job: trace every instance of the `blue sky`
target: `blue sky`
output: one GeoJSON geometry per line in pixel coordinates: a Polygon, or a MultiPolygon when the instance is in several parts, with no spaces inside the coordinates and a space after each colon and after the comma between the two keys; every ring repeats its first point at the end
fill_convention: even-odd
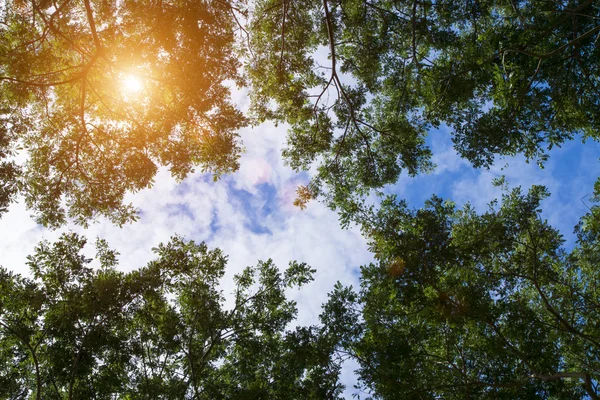
{"type": "Polygon", "coordinates": [[[487,210],[489,202],[502,195],[502,190],[491,184],[494,178],[504,176],[510,188],[520,186],[525,193],[533,185],[545,185],[552,195],[542,203],[542,216],[546,219],[564,235],[567,247],[572,247],[576,241],[572,231],[581,216],[587,212],[586,204],[590,205],[589,198],[593,191],[593,184],[600,175],[600,143],[587,141],[584,145],[579,137],[549,151],[550,158],[541,169],[535,161],[527,162],[523,156],[511,157],[498,157],[491,169],[475,169],[465,160],[461,159],[452,147],[451,135],[448,127],[430,132],[427,142],[433,152],[433,161],[437,166],[433,173],[412,178],[405,175],[393,186],[386,189],[386,193],[394,193],[408,200],[410,205],[417,208],[422,206],[424,201],[434,195],[455,201],[459,206],[470,202],[480,213],[487,210]]]}
{"type": "MultiPolygon", "coordinates": [[[[272,258],[281,269],[292,260],[306,262],[316,269],[315,281],[303,289],[290,291],[289,296],[297,301],[299,309],[298,324],[316,324],[322,302],[326,300],[327,294],[338,280],[347,285],[358,285],[358,267],[373,260],[365,241],[356,228],[340,229],[336,214],[317,202],[311,202],[303,212],[292,205],[297,185],[308,182],[308,173],[296,173],[284,165],[280,155],[286,137],[285,126],[263,125],[240,132],[246,149],[240,161],[241,170],[214,183],[208,174],[195,173],[178,185],[164,169],[158,173],[154,187],[128,196],[127,200],[140,207],[141,217],[137,223],[119,229],[102,220],[85,230],[71,225],[56,231],[49,231],[36,225],[22,203],[15,204],[3,218],[0,233],[0,265],[19,272],[26,272],[25,261],[36,243],[43,239],[55,240],[62,232],[73,230],[83,233],[92,240],[97,236],[105,239],[121,253],[121,269],[128,270],[141,267],[154,256],[149,250],[175,234],[197,241],[206,241],[210,246],[222,248],[229,257],[227,273],[222,284],[225,293],[232,293],[232,276],[247,266],[256,264],[257,260],[272,258]]],[[[407,199],[413,207],[420,207],[433,193],[461,204],[469,201],[480,211],[485,211],[487,203],[500,195],[500,190],[492,185],[492,178],[504,175],[511,186],[521,185],[525,190],[533,184],[545,184],[553,195],[543,203],[544,216],[565,235],[569,247],[574,244],[573,227],[586,210],[581,198],[592,193],[594,179],[600,175],[600,145],[592,142],[582,145],[580,141],[572,141],[552,151],[545,169],[541,169],[534,163],[526,163],[522,157],[499,160],[491,170],[475,170],[453,150],[449,131],[445,128],[431,132],[428,142],[432,148],[437,167],[433,173],[413,178],[403,175],[398,183],[386,190],[407,199]]],[[[348,386],[348,393],[352,393],[353,365],[346,365],[344,379],[348,386]]]]}

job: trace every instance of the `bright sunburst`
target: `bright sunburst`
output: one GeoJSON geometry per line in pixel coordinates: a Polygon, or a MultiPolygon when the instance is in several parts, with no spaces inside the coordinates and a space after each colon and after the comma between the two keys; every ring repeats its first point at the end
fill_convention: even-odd
{"type": "Polygon", "coordinates": [[[128,94],[134,94],[139,92],[143,89],[143,85],[141,79],[138,77],[134,75],[128,74],[122,80],[124,93],[125,92],[128,94]]]}

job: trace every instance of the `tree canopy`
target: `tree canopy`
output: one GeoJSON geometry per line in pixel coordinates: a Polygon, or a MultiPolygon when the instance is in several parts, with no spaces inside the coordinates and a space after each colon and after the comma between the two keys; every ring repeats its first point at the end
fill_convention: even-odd
{"type": "MultiPolygon", "coordinates": [[[[285,291],[308,283],[314,270],[294,261],[283,273],[269,260],[236,274],[230,309],[220,287],[228,259],[220,251],[176,237],[154,249],[157,259],[129,273],[118,270],[117,254],[99,239],[95,261],[83,256],[85,238],[69,233],[53,244],[42,242],[28,260],[32,276],[20,276],[0,267],[0,399],[84,399],[341,398],[340,370],[345,358],[357,361],[358,389],[376,399],[598,399],[600,377],[599,206],[593,206],[576,227],[577,244],[568,250],[560,233],[541,217],[540,205],[548,193],[542,186],[508,191],[484,213],[433,196],[420,210],[391,195],[372,207],[363,199],[406,174],[415,175],[433,169],[427,137],[434,128],[449,127],[456,151],[476,167],[491,167],[498,156],[522,155],[543,165],[550,149],[574,138],[599,140],[600,10],[592,0],[569,1],[463,0],[303,0],[207,1],[5,0],[0,7],[0,215],[20,193],[40,224],[56,228],[70,219],[84,225],[101,215],[120,225],[136,219],[135,206],[123,203],[125,195],[151,186],[158,168],[164,166],[180,181],[197,168],[219,175],[237,170],[241,146],[237,133],[242,126],[269,120],[289,125],[285,159],[294,169],[317,171],[308,185],[297,190],[299,207],[317,196],[340,212],[342,223],[355,222],[369,240],[377,262],[361,267],[361,288],[336,286],[322,310],[319,325],[291,329],[297,309],[285,291]],[[248,89],[251,102],[248,116],[236,108],[230,96],[233,84],[248,89]]],[[[595,200],[600,200],[600,178],[595,186],[595,200]]]]}
{"type": "Polygon", "coordinates": [[[569,399],[599,399],[600,363],[600,304],[598,260],[599,208],[595,207],[582,219],[577,231],[579,244],[571,251],[564,250],[562,236],[540,217],[540,201],[548,194],[543,187],[535,186],[525,195],[518,188],[506,194],[501,204],[492,203],[488,212],[479,215],[469,204],[460,210],[450,202],[434,197],[422,209],[412,210],[403,202],[391,197],[365,223],[378,263],[362,267],[360,292],[338,285],[325,308],[328,312],[327,326],[334,330],[342,328],[339,341],[361,364],[357,372],[360,386],[378,399],[528,399],[536,398],[569,399]]]}
{"type": "Polygon", "coordinates": [[[117,255],[105,241],[97,240],[95,260],[82,255],[85,239],[75,234],[64,234],[57,243],[42,242],[28,259],[32,277],[25,277],[0,269],[0,399],[149,398],[176,399],[248,398],[257,399],[308,399],[341,398],[343,387],[339,380],[343,361],[350,358],[358,362],[358,389],[373,399],[462,399],[599,398],[600,356],[598,241],[600,234],[599,206],[593,206],[577,227],[577,246],[567,252],[561,234],[540,217],[540,203],[548,194],[544,188],[536,185],[525,195],[518,188],[507,192],[501,202],[493,202],[487,212],[477,213],[470,205],[460,208],[435,196],[417,211],[392,195],[365,217],[362,224],[378,262],[361,267],[361,287],[357,290],[337,284],[321,310],[319,325],[289,329],[296,314],[296,303],[286,299],[285,291],[311,282],[314,269],[293,261],[283,273],[269,260],[236,274],[229,308],[220,287],[228,258],[219,250],[176,237],[154,249],[157,258],[146,266],[126,273],[118,271],[117,255]]]}
{"type": "Polygon", "coordinates": [[[593,1],[473,1],[303,0],[299,1],[257,0],[250,24],[252,50],[247,66],[253,86],[254,113],[261,119],[273,118],[291,124],[284,154],[292,168],[303,169],[318,165],[318,172],[308,187],[314,196],[323,195],[330,205],[348,209],[348,196],[361,195],[395,181],[403,170],[413,176],[431,168],[431,154],[425,140],[429,130],[445,125],[451,129],[456,151],[478,167],[490,167],[497,155],[523,154],[529,159],[544,163],[549,149],[575,137],[598,139],[598,63],[599,9],[593,1]]]}
{"type": "Polygon", "coordinates": [[[158,167],[166,165],[179,180],[198,167],[218,175],[236,170],[240,147],[237,131],[249,121],[272,120],[289,123],[288,144],[283,156],[296,170],[317,167],[318,173],[300,195],[299,204],[319,196],[335,208],[352,209],[351,199],[395,181],[403,170],[412,175],[432,169],[431,152],[425,141],[430,129],[445,125],[451,129],[456,150],[476,166],[490,166],[498,155],[522,154],[543,164],[549,149],[575,137],[597,139],[599,9],[592,0],[538,2],[524,1],[359,1],[299,0],[129,2],[8,0],[0,10],[0,77],[3,126],[0,133],[1,213],[20,191],[39,222],[56,227],[70,217],[83,225],[101,214],[119,225],[135,219],[135,207],[123,203],[124,194],[150,186],[158,167]],[[248,85],[252,102],[250,115],[245,116],[230,102],[230,84],[248,85]],[[9,160],[16,148],[24,148],[28,159],[23,166],[9,160]]]}
{"type": "Polygon", "coordinates": [[[224,274],[227,258],[219,249],[209,250],[204,243],[187,242],[177,237],[155,249],[158,258],[145,267],[126,273],[116,270],[117,254],[103,241],[98,241],[95,265],[81,253],[86,239],[70,233],[53,244],[42,242],[28,261],[33,277],[23,277],[0,269],[0,399],[204,399],[227,398],[252,399],[310,399],[339,398],[343,387],[338,381],[340,367],[335,356],[333,342],[321,339],[318,327],[287,328],[296,315],[296,303],[286,299],[285,291],[311,281],[313,271],[306,264],[293,262],[283,273],[269,260],[247,268],[234,279],[233,305],[229,308],[224,307],[225,297],[219,286],[224,274]]]}

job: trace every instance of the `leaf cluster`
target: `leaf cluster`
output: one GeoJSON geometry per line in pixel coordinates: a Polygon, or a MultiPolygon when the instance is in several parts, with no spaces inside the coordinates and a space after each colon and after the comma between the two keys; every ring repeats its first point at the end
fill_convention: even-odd
{"type": "Polygon", "coordinates": [[[247,120],[230,102],[230,82],[243,83],[238,70],[239,62],[234,53],[234,20],[227,2],[149,1],[122,3],[90,0],[40,1],[5,1],[0,9],[0,76],[3,134],[24,147],[28,157],[21,172],[5,162],[0,171],[4,184],[0,200],[4,205],[14,196],[16,175],[23,180],[22,191],[28,206],[42,225],[56,227],[70,218],[83,225],[99,216],[106,217],[118,225],[136,219],[135,207],[123,203],[125,194],[149,187],[159,167],[168,167],[174,177],[181,180],[197,168],[218,175],[236,170],[240,149],[237,131],[247,120]],[[128,92],[123,83],[132,76],[139,81],[139,93],[128,92]]]}

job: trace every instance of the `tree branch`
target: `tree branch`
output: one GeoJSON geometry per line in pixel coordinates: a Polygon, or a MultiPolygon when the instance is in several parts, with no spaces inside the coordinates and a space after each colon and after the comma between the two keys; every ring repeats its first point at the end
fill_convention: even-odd
{"type": "Polygon", "coordinates": [[[544,54],[536,54],[525,50],[515,49],[503,49],[501,52],[503,55],[507,53],[512,52],[523,54],[543,60],[547,59],[561,52],[567,48],[582,40],[596,32],[600,30],[600,25],[598,25],[583,34],[563,45],[554,50],[544,54]]]}
{"type": "Polygon", "coordinates": [[[97,52],[101,52],[102,46],[97,33],[95,22],[93,16],[93,14],[89,0],[84,0],[86,11],[88,21],[93,38],[95,44],[97,49],[97,52]]]}
{"type": "MultiPolygon", "coordinates": [[[[370,142],[359,127],[355,111],[353,105],[342,84],[337,73],[336,64],[337,63],[333,25],[331,14],[328,5],[328,0],[323,0],[324,9],[327,28],[328,38],[331,55],[331,77],[334,81],[336,87],[344,99],[348,107],[350,114],[350,118],[357,132],[362,138],[366,145],[368,157],[372,164],[373,168],[375,168],[374,159],[371,152],[370,146],[370,142]]],[[[348,130],[346,129],[341,141],[343,141],[348,130]]]]}
{"type": "Polygon", "coordinates": [[[27,340],[20,335],[13,329],[4,322],[0,320],[0,326],[1,326],[17,338],[26,346],[30,353],[33,359],[36,377],[36,400],[41,400],[41,378],[38,359],[37,358],[35,350],[27,340]]]}

